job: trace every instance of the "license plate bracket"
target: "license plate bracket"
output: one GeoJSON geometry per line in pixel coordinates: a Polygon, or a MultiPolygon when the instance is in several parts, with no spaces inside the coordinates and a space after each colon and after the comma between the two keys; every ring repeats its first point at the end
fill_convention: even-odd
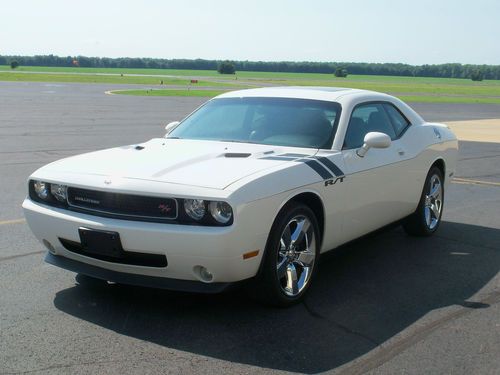
{"type": "Polygon", "coordinates": [[[118,232],[98,230],[82,227],[81,226],[78,230],[83,251],[88,253],[116,258],[120,258],[124,255],[119,233],[118,232]]]}

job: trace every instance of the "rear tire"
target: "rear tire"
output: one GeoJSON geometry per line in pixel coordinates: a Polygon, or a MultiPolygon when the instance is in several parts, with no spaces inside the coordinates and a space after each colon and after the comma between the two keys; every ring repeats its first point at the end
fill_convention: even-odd
{"type": "Polygon", "coordinates": [[[425,181],[419,204],[415,212],[406,219],[403,223],[403,228],[408,234],[416,236],[429,236],[435,233],[440,224],[443,211],[444,201],[444,182],[443,175],[440,169],[436,167],[432,167],[429,171],[425,181]]]}
{"type": "Polygon", "coordinates": [[[290,202],[280,211],[272,227],[267,243],[260,271],[251,286],[252,294],[260,301],[268,305],[280,307],[288,307],[301,301],[308,289],[315,273],[319,256],[320,244],[319,228],[316,217],[311,209],[302,203],[290,202]]]}

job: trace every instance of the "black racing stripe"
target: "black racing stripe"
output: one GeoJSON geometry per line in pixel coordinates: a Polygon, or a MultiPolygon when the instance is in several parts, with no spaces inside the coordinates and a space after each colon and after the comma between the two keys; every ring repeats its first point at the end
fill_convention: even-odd
{"type": "Polygon", "coordinates": [[[286,157],[276,156],[269,156],[265,157],[259,158],[259,160],[270,160],[287,161],[293,161],[294,159],[286,157]]]}
{"type": "Polygon", "coordinates": [[[317,159],[323,164],[336,176],[343,176],[345,175],[343,171],[334,163],[329,159],[325,157],[321,157],[319,156],[315,158],[317,159]]]}
{"type": "Polygon", "coordinates": [[[306,164],[320,175],[324,180],[331,179],[333,176],[329,173],[327,169],[321,165],[318,161],[311,159],[301,159],[296,161],[301,162],[302,162],[306,164]]]}
{"type": "MultiPolygon", "coordinates": [[[[314,159],[293,159],[290,155],[295,155],[306,156],[299,154],[285,154],[283,155],[273,156],[269,156],[258,159],[260,160],[265,160],[286,161],[290,161],[301,162],[307,165],[317,173],[325,180],[333,178],[333,176],[321,163],[314,159]]],[[[334,165],[341,174],[343,174],[333,163],[328,160],[327,161],[334,165]]]]}

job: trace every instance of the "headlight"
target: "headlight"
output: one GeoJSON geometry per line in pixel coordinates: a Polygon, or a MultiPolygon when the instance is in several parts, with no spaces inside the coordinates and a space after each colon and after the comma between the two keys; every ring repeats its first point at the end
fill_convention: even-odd
{"type": "Polygon", "coordinates": [[[205,201],[201,199],[185,199],[184,202],[184,208],[187,215],[191,218],[197,221],[201,220],[205,215],[206,210],[205,207],[205,201]]]}
{"type": "Polygon", "coordinates": [[[222,224],[226,224],[227,223],[231,220],[232,216],[232,209],[230,205],[228,203],[220,201],[212,201],[209,205],[211,216],[218,222],[222,224]]]}
{"type": "Polygon", "coordinates": [[[65,185],[50,183],[38,180],[29,180],[29,195],[32,200],[45,203],[52,206],[63,207],[67,207],[67,186],[65,185]]]}
{"type": "Polygon", "coordinates": [[[35,181],[34,184],[34,189],[37,195],[40,199],[45,200],[49,197],[49,186],[47,183],[40,181],[35,181]]]}
{"type": "Polygon", "coordinates": [[[51,194],[59,201],[64,203],[67,199],[67,187],[64,185],[55,184],[51,184],[50,187],[51,194]]]}

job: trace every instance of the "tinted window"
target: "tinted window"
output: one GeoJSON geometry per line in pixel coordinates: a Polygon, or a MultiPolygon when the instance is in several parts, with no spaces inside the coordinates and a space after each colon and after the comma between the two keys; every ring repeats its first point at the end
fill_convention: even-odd
{"type": "Polygon", "coordinates": [[[396,139],[396,134],[390,120],[388,115],[384,109],[382,104],[376,103],[358,105],[353,111],[348,126],[343,147],[348,149],[361,147],[363,145],[365,135],[370,132],[381,132],[389,135],[392,139],[396,139]]]}
{"type": "Polygon", "coordinates": [[[400,137],[401,135],[410,124],[408,120],[392,105],[390,104],[384,104],[384,106],[390,118],[395,131],[397,137],[400,137]]]}
{"type": "Polygon", "coordinates": [[[330,148],[335,134],[341,107],[338,103],[314,100],[283,98],[222,98],[210,101],[186,119],[170,133],[168,137],[174,137],[192,139],[217,140],[313,148],[330,148]]]}

